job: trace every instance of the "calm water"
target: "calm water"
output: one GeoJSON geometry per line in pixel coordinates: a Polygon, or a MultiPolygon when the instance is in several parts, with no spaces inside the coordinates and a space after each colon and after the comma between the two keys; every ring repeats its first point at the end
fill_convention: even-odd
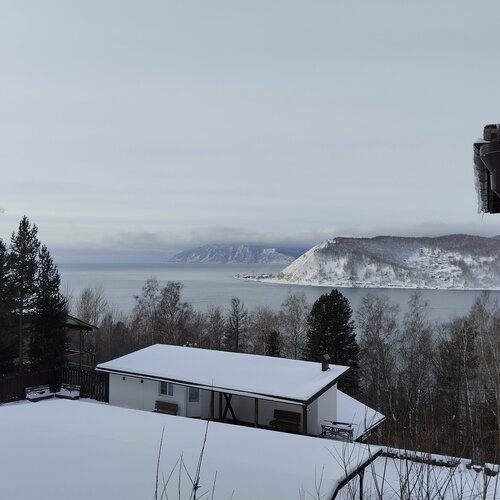
{"type": "MultiPolygon", "coordinates": [[[[184,285],[182,298],[203,311],[208,305],[227,306],[232,296],[239,297],[249,309],[259,305],[267,305],[278,309],[290,291],[304,292],[309,302],[314,302],[321,294],[329,292],[332,288],[270,284],[244,281],[233,278],[237,274],[270,272],[275,273],[281,270],[282,266],[181,264],[168,263],[164,264],[83,264],[59,264],[59,269],[61,273],[63,290],[69,289],[75,297],[86,287],[102,286],[109,302],[125,313],[129,313],[135,304],[134,296],[139,295],[146,278],[155,277],[162,283],[169,281],[181,281],[184,285]]],[[[432,319],[444,320],[466,313],[480,291],[442,290],[423,290],[422,294],[429,301],[432,319]]],[[[339,288],[349,300],[355,311],[366,292],[384,295],[391,302],[399,305],[404,312],[406,304],[414,290],[345,288],[339,288]]],[[[500,301],[500,291],[492,291],[492,296],[500,301]]]]}

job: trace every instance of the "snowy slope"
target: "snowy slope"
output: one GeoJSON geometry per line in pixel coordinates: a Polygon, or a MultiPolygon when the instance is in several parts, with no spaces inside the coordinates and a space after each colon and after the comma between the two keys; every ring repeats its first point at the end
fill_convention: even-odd
{"type": "MultiPolygon", "coordinates": [[[[161,437],[164,432],[159,465],[160,499],[164,477],[166,483],[164,499],[192,499],[190,478],[195,476],[207,423],[200,420],[78,401],[49,400],[42,402],[0,407],[0,441],[2,448],[0,455],[0,499],[5,500],[134,500],[155,498],[156,467],[161,437]]],[[[208,427],[197,498],[235,500],[291,500],[303,498],[316,498],[316,485],[321,474],[321,498],[330,498],[345,478],[379,452],[380,448],[233,425],[211,422],[208,427]]]]}
{"type": "Polygon", "coordinates": [[[274,281],[297,284],[348,287],[398,287],[421,288],[500,288],[500,240],[475,236],[461,235],[450,235],[436,238],[410,238],[383,236],[372,238],[337,238],[325,241],[312,248],[283,270],[274,281]]]}

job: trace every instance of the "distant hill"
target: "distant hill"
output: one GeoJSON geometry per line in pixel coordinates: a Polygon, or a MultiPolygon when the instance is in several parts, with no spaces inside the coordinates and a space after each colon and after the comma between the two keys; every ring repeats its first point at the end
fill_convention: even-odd
{"type": "Polygon", "coordinates": [[[378,236],[373,238],[336,238],[322,242],[309,250],[282,271],[275,280],[281,283],[354,287],[463,288],[500,288],[500,239],[463,235],[451,235],[434,238],[378,236]]]}
{"type": "Polygon", "coordinates": [[[269,247],[257,245],[247,245],[241,244],[237,245],[223,244],[209,244],[176,254],[172,258],[172,262],[189,263],[208,263],[231,264],[268,264],[287,265],[294,261],[296,257],[302,254],[305,249],[292,247],[269,247]]]}

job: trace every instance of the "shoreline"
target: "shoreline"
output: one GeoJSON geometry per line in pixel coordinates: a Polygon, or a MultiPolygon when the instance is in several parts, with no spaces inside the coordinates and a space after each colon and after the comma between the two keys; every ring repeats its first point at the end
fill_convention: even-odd
{"type": "Polygon", "coordinates": [[[359,285],[332,283],[305,283],[301,282],[285,281],[277,279],[263,278],[262,279],[257,277],[253,278],[248,277],[234,276],[234,278],[243,281],[255,282],[278,285],[286,285],[310,287],[338,288],[361,289],[403,290],[431,290],[454,291],[500,291],[500,287],[486,288],[460,287],[445,287],[421,286],[383,285],[379,285],[367,284],[359,285]]]}

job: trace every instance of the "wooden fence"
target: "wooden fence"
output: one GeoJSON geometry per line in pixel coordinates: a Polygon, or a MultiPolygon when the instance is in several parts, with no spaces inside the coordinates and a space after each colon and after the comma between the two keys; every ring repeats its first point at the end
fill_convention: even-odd
{"type": "Polygon", "coordinates": [[[63,383],[80,386],[80,391],[81,397],[89,398],[105,402],[109,402],[109,374],[85,369],[80,371],[78,368],[66,367],[61,368],[61,382],[63,383]]]}
{"type": "Polygon", "coordinates": [[[43,385],[48,385],[52,387],[60,387],[61,384],[68,384],[80,387],[80,397],[89,398],[105,402],[109,401],[109,374],[86,369],[84,370],[65,366],[58,369],[42,370],[0,375],[0,404],[25,399],[26,388],[43,385]]]}

